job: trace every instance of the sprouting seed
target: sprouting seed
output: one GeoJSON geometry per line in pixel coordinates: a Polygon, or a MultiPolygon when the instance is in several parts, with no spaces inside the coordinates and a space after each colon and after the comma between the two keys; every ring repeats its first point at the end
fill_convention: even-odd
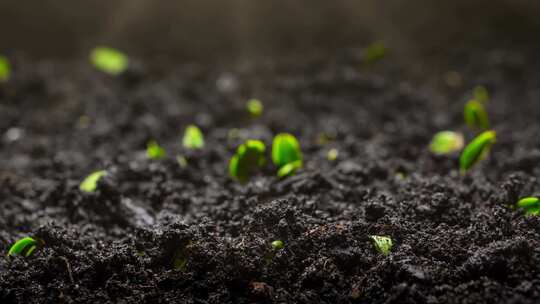
{"type": "Polygon", "coordinates": [[[245,143],[239,146],[236,152],[231,159],[229,163],[229,172],[232,177],[237,180],[241,182],[246,182],[256,169],[264,165],[265,161],[265,152],[266,148],[264,143],[258,140],[247,140],[245,143]]]}
{"type": "Polygon", "coordinates": [[[333,148],[329,150],[327,154],[327,159],[330,161],[334,161],[338,158],[339,154],[339,151],[337,149],[333,148]]]}
{"type": "Polygon", "coordinates": [[[113,48],[100,46],[93,49],[90,54],[90,61],[97,69],[109,74],[114,75],[119,75],[127,69],[129,62],[128,58],[125,54],[118,50],[113,48]]]}
{"type": "Polygon", "coordinates": [[[185,130],[183,138],[183,146],[187,149],[201,149],[205,146],[204,136],[201,130],[195,125],[188,125],[185,130]]]}
{"type": "Polygon", "coordinates": [[[81,183],[79,187],[81,191],[89,193],[91,193],[95,191],[97,187],[98,181],[108,173],[104,170],[99,170],[101,171],[96,171],[87,176],[81,183]]]}
{"type": "Polygon", "coordinates": [[[526,197],[521,199],[517,202],[516,207],[519,208],[524,209],[526,214],[529,215],[540,215],[540,199],[536,197],[526,197]]]}
{"type": "Polygon", "coordinates": [[[365,63],[370,64],[380,60],[386,56],[387,50],[386,46],[381,42],[375,42],[371,44],[364,50],[363,58],[364,62],[365,63]]]}
{"type": "Polygon", "coordinates": [[[284,248],[284,242],[281,240],[274,240],[271,244],[272,248],[275,250],[280,250],[284,248]]]}
{"type": "Polygon", "coordinates": [[[8,252],[8,257],[19,255],[24,257],[28,257],[32,255],[35,251],[38,245],[38,241],[31,237],[26,237],[19,240],[14,244],[11,247],[8,252]]]}
{"type": "Polygon", "coordinates": [[[301,160],[299,160],[287,164],[281,167],[278,171],[277,176],[281,178],[292,175],[293,174],[299,169],[302,168],[303,164],[301,160]]]}
{"type": "Polygon", "coordinates": [[[467,125],[472,129],[479,129],[483,130],[489,128],[489,121],[487,113],[482,103],[475,100],[471,100],[465,105],[464,110],[464,119],[467,125]]]}
{"type": "Polygon", "coordinates": [[[250,99],[246,104],[247,111],[249,112],[252,117],[259,117],[262,113],[264,108],[262,103],[260,100],[256,99],[250,99]]]}
{"type": "Polygon", "coordinates": [[[177,155],[176,158],[177,162],[181,168],[186,168],[188,164],[188,162],[185,156],[181,155],[177,155]]]}
{"type": "Polygon", "coordinates": [[[474,99],[478,101],[479,102],[484,103],[488,102],[490,98],[489,93],[486,87],[482,86],[483,85],[479,85],[474,88],[473,93],[474,99]]]}
{"type": "Polygon", "coordinates": [[[293,135],[286,133],[283,133],[276,135],[273,141],[272,148],[272,159],[274,164],[279,168],[296,161],[302,161],[302,153],[297,139],[293,135]]]}
{"type": "Polygon", "coordinates": [[[152,140],[147,143],[147,156],[149,159],[158,160],[163,158],[167,155],[165,149],[160,146],[155,140],[152,140]]]}
{"type": "Polygon", "coordinates": [[[464,149],[460,157],[460,170],[463,175],[467,170],[468,170],[475,164],[486,156],[489,151],[491,147],[496,141],[496,132],[492,130],[488,131],[485,131],[472,140],[464,149]]]}
{"type": "Polygon", "coordinates": [[[7,57],[0,55],[0,82],[4,82],[8,80],[9,80],[11,71],[11,66],[9,61],[7,57]]]}
{"type": "Polygon", "coordinates": [[[370,237],[374,242],[375,247],[377,251],[378,251],[384,255],[388,255],[390,252],[393,246],[393,242],[391,238],[387,236],[384,236],[370,235],[370,237]]]}
{"type": "Polygon", "coordinates": [[[435,154],[449,154],[462,149],[464,144],[464,139],[462,134],[457,132],[449,131],[442,131],[435,134],[429,146],[430,151],[435,154]]]}

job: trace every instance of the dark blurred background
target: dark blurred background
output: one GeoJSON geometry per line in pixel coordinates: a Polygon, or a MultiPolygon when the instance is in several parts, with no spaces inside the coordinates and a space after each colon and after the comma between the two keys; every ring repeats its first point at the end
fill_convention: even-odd
{"type": "Polygon", "coordinates": [[[179,0],[175,1],[157,0],[0,0],[0,52],[21,52],[33,58],[69,58],[86,55],[88,49],[98,44],[107,44],[143,57],[162,56],[179,60],[209,60],[261,55],[277,55],[290,52],[304,52],[316,49],[333,50],[345,47],[364,45],[375,40],[381,40],[391,46],[398,46],[404,55],[412,53],[442,54],[449,49],[471,44],[517,42],[537,39],[540,26],[540,1],[534,0],[308,0],[179,0]]]}

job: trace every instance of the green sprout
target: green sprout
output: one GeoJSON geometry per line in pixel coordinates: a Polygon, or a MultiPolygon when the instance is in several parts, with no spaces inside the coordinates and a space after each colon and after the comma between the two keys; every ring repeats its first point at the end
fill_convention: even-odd
{"type": "Polygon", "coordinates": [[[274,240],[271,244],[272,248],[275,250],[280,250],[284,248],[284,242],[281,240],[274,240]]]}
{"type": "Polygon", "coordinates": [[[160,146],[155,140],[152,140],[147,143],[147,156],[149,159],[158,160],[163,158],[167,155],[165,149],[160,146]]]}
{"type": "Polygon", "coordinates": [[[292,175],[299,169],[302,168],[303,164],[301,160],[299,160],[287,164],[281,167],[278,171],[277,176],[281,178],[292,175]]]}
{"type": "Polygon", "coordinates": [[[232,177],[237,180],[241,182],[246,182],[256,169],[264,165],[265,161],[265,152],[266,148],[264,143],[258,140],[247,140],[245,143],[239,146],[235,154],[231,159],[229,163],[229,172],[232,177]]]}
{"type": "Polygon", "coordinates": [[[485,103],[489,101],[490,98],[488,90],[484,86],[480,85],[479,85],[474,88],[473,93],[474,99],[481,103],[485,103]]]}
{"type": "Polygon", "coordinates": [[[479,161],[483,159],[488,153],[491,147],[496,141],[496,132],[492,130],[482,133],[472,140],[464,149],[460,157],[460,170],[462,174],[463,174],[479,161]]]}
{"type": "Polygon", "coordinates": [[[375,42],[371,44],[370,44],[364,51],[363,57],[364,63],[370,64],[378,61],[385,57],[388,50],[387,49],[385,45],[381,42],[375,42]]]}
{"type": "Polygon", "coordinates": [[[374,241],[374,245],[377,251],[378,251],[384,255],[389,255],[390,252],[393,246],[393,242],[391,238],[387,236],[384,236],[370,235],[370,238],[374,241]]]}
{"type": "Polygon", "coordinates": [[[96,171],[87,176],[80,184],[79,189],[82,191],[87,193],[91,193],[95,191],[97,187],[98,181],[108,173],[104,170],[99,170],[101,171],[96,171]]]}
{"type": "Polygon", "coordinates": [[[9,61],[7,57],[0,55],[0,82],[4,82],[8,80],[9,80],[10,75],[11,71],[11,66],[9,61]]]}
{"type": "Polygon", "coordinates": [[[201,149],[205,146],[204,136],[202,132],[197,126],[193,125],[188,125],[185,130],[183,138],[183,146],[187,149],[201,149]]]}
{"type": "Polygon", "coordinates": [[[327,159],[330,161],[334,161],[338,158],[339,154],[339,151],[337,149],[333,148],[329,150],[327,154],[327,159]]]}
{"type": "Polygon", "coordinates": [[[8,252],[7,256],[9,257],[13,256],[18,255],[25,257],[28,257],[32,255],[38,247],[39,243],[38,241],[31,237],[26,237],[19,240],[11,246],[11,247],[8,252]]]}
{"type": "Polygon", "coordinates": [[[186,168],[188,164],[188,162],[185,156],[181,155],[177,155],[176,158],[177,162],[181,168],[186,168]]]}
{"type": "Polygon", "coordinates": [[[464,110],[464,118],[467,125],[472,129],[479,129],[484,130],[489,128],[489,121],[487,113],[482,103],[475,100],[471,100],[465,105],[464,110]]]}
{"type": "Polygon", "coordinates": [[[450,131],[442,131],[435,134],[429,146],[430,151],[435,154],[449,154],[462,149],[464,144],[464,139],[462,134],[456,132],[450,131]]]}
{"type": "Polygon", "coordinates": [[[93,65],[99,70],[106,73],[113,75],[119,75],[127,69],[129,62],[128,58],[125,54],[118,50],[113,48],[107,47],[96,47],[91,51],[90,56],[90,60],[93,65]]]}
{"type": "Polygon", "coordinates": [[[298,161],[302,161],[302,153],[297,139],[293,135],[286,133],[283,133],[276,135],[273,141],[272,148],[272,159],[274,164],[279,168],[280,168],[290,163],[298,161]]]}
{"type": "Polygon", "coordinates": [[[259,117],[262,113],[264,108],[262,103],[260,100],[256,99],[250,99],[246,104],[247,111],[249,112],[252,117],[259,117]]]}
{"type": "Polygon", "coordinates": [[[516,207],[525,210],[526,215],[540,215],[540,199],[536,197],[526,197],[521,199],[517,202],[516,207]]]}

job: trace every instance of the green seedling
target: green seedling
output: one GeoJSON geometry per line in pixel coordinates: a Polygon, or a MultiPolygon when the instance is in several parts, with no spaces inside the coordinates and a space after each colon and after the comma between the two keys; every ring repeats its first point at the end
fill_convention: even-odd
{"type": "Polygon", "coordinates": [[[185,130],[183,138],[183,146],[187,149],[201,149],[205,146],[204,136],[202,132],[197,126],[193,125],[188,125],[185,130]]]}
{"type": "Polygon", "coordinates": [[[272,242],[271,245],[274,250],[280,250],[284,248],[284,242],[281,240],[276,240],[272,242]]]}
{"type": "Polygon", "coordinates": [[[187,265],[191,246],[193,245],[193,241],[188,241],[185,245],[180,248],[175,252],[172,263],[173,268],[177,270],[185,270],[185,269],[187,265]]]}
{"type": "Polygon", "coordinates": [[[374,63],[382,59],[386,56],[388,50],[387,49],[385,45],[381,42],[376,42],[371,44],[364,50],[363,59],[364,63],[369,64],[374,63]]]}
{"type": "Polygon", "coordinates": [[[93,65],[97,69],[103,72],[113,75],[118,75],[122,73],[127,69],[129,62],[128,58],[125,54],[118,50],[113,48],[107,47],[96,47],[91,51],[90,56],[90,60],[93,65]]]}
{"type": "Polygon", "coordinates": [[[370,235],[370,237],[374,242],[375,249],[381,253],[386,256],[389,255],[390,252],[393,246],[393,242],[391,238],[387,236],[384,236],[370,235]]]}
{"type": "Polygon", "coordinates": [[[9,80],[11,71],[11,66],[9,61],[7,57],[0,55],[0,82],[4,82],[9,80]]]}
{"type": "Polygon", "coordinates": [[[334,161],[338,158],[339,154],[339,151],[337,149],[333,148],[329,150],[327,154],[327,159],[330,161],[334,161]]]}
{"type": "Polygon", "coordinates": [[[186,168],[188,164],[188,162],[185,156],[181,155],[177,155],[176,158],[177,162],[181,168],[186,168]]]}
{"type": "Polygon", "coordinates": [[[280,168],[290,163],[298,161],[302,161],[302,153],[297,139],[293,135],[286,133],[283,133],[276,135],[273,141],[272,148],[272,159],[274,164],[279,168],[280,168]]]}
{"type": "Polygon", "coordinates": [[[97,187],[98,181],[108,173],[104,170],[99,170],[101,171],[96,171],[87,176],[81,183],[79,187],[81,191],[88,193],[91,193],[95,191],[97,187]]]}
{"type": "Polygon", "coordinates": [[[442,131],[435,134],[429,146],[430,151],[435,154],[449,154],[454,152],[459,151],[463,148],[464,144],[464,139],[462,134],[456,132],[450,131],[442,131]]]}
{"type": "Polygon", "coordinates": [[[460,170],[462,175],[479,161],[483,159],[488,154],[491,147],[496,141],[496,132],[491,130],[482,133],[472,140],[464,149],[460,157],[460,170]]]}
{"type": "Polygon", "coordinates": [[[281,178],[292,175],[299,169],[302,168],[303,164],[301,160],[299,160],[287,164],[281,167],[278,171],[277,176],[281,178]]]}
{"type": "Polygon", "coordinates": [[[489,128],[489,121],[487,113],[482,103],[475,100],[471,100],[465,105],[464,110],[464,119],[467,125],[472,129],[477,129],[484,130],[489,128]]]}
{"type": "Polygon", "coordinates": [[[150,159],[154,160],[158,160],[163,158],[167,155],[165,149],[160,146],[155,140],[152,140],[147,143],[147,157],[150,159]]]}
{"type": "Polygon", "coordinates": [[[519,200],[516,205],[517,208],[524,209],[526,215],[540,215],[540,199],[536,197],[526,197],[519,200]]]}
{"type": "Polygon", "coordinates": [[[11,247],[8,252],[7,256],[10,257],[17,255],[25,257],[29,257],[30,256],[34,253],[38,246],[38,241],[31,237],[26,237],[19,240],[14,244],[11,247]]]}
{"type": "Polygon", "coordinates": [[[481,103],[485,103],[489,101],[490,98],[488,90],[487,91],[486,87],[479,85],[474,88],[473,93],[474,99],[481,103]]]}
{"type": "Polygon", "coordinates": [[[256,169],[257,169],[264,165],[265,161],[265,152],[266,148],[264,143],[258,140],[247,140],[245,143],[239,146],[235,154],[231,159],[229,163],[229,172],[232,177],[237,180],[241,182],[246,182],[256,169]]]}
{"type": "Polygon", "coordinates": [[[262,103],[260,100],[256,99],[250,99],[246,104],[247,111],[249,112],[252,117],[257,117],[261,116],[264,108],[262,103]]]}

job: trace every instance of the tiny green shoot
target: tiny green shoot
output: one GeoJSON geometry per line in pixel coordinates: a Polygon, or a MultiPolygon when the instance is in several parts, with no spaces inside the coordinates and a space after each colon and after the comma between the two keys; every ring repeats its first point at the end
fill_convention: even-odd
{"type": "Polygon", "coordinates": [[[0,82],[4,82],[9,80],[11,71],[11,66],[9,61],[7,57],[0,55],[0,82]]]}
{"type": "Polygon", "coordinates": [[[462,174],[463,174],[479,161],[483,159],[488,153],[491,147],[496,141],[496,132],[492,130],[482,133],[472,140],[464,149],[460,157],[460,170],[462,174]]]}
{"type": "Polygon", "coordinates": [[[526,197],[521,199],[517,202],[516,207],[525,210],[526,215],[540,215],[540,199],[536,197],[526,197]]]}
{"type": "Polygon", "coordinates": [[[271,244],[272,248],[275,250],[280,250],[284,248],[284,242],[281,240],[274,240],[271,244]]]}
{"type": "Polygon", "coordinates": [[[471,100],[465,105],[464,110],[464,119],[467,125],[472,129],[477,129],[484,130],[489,128],[489,121],[487,113],[482,103],[475,100],[471,100]]]}
{"type": "Polygon", "coordinates": [[[375,42],[371,44],[366,48],[365,49],[363,55],[363,59],[364,63],[369,64],[374,63],[382,59],[386,56],[388,50],[387,49],[385,45],[381,42],[375,42]]]}
{"type": "Polygon", "coordinates": [[[262,103],[260,100],[256,99],[250,99],[246,104],[246,106],[247,110],[252,117],[257,117],[261,116],[262,113],[264,108],[262,103]]]}
{"type": "Polygon", "coordinates": [[[111,75],[118,75],[124,72],[127,68],[129,63],[129,59],[125,54],[118,50],[113,48],[100,46],[93,49],[90,54],[90,60],[96,69],[111,75]]]}
{"type": "Polygon", "coordinates": [[[485,103],[489,101],[490,97],[489,93],[486,87],[482,86],[483,85],[479,85],[475,87],[473,91],[473,95],[474,99],[481,103],[485,103]]]}
{"type": "Polygon", "coordinates": [[[258,140],[247,140],[245,143],[239,146],[236,152],[231,159],[229,163],[229,172],[232,177],[237,180],[241,182],[246,182],[256,169],[264,165],[265,161],[265,152],[266,148],[264,143],[258,140]]]}
{"type": "Polygon", "coordinates": [[[292,175],[299,169],[302,168],[303,164],[301,160],[299,160],[297,161],[291,162],[281,167],[278,171],[277,176],[281,178],[292,175]]]}
{"type": "Polygon", "coordinates": [[[38,241],[31,237],[26,237],[19,240],[11,246],[11,247],[8,252],[7,256],[9,257],[13,256],[18,255],[25,257],[28,257],[32,255],[35,251],[38,245],[38,241]]]}
{"type": "Polygon", "coordinates": [[[272,159],[274,164],[279,168],[296,161],[302,161],[302,153],[297,139],[291,134],[286,133],[282,133],[275,136],[272,146],[272,159]]]}
{"type": "Polygon", "coordinates": [[[370,237],[373,241],[376,249],[378,251],[384,255],[389,255],[390,252],[393,246],[393,242],[391,238],[387,236],[384,236],[370,235],[370,237]]]}
{"type": "Polygon", "coordinates": [[[98,181],[108,173],[104,170],[99,170],[101,171],[96,171],[87,176],[81,183],[79,187],[81,191],[88,193],[91,193],[95,191],[97,187],[98,181]]]}
{"type": "Polygon", "coordinates": [[[188,162],[185,156],[181,155],[177,155],[176,158],[177,162],[181,168],[186,168],[188,164],[188,162]]]}
{"type": "Polygon", "coordinates": [[[337,149],[333,148],[327,152],[327,159],[330,161],[335,161],[337,159],[339,155],[339,151],[337,149]]]}
{"type": "Polygon", "coordinates": [[[148,159],[157,160],[164,158],[166,156],[166,152],[164,148],[163,148],[154,140],[150,140],[147,144],[147,155],[148,159]]]}
{"type": "Polygon", "coordinates": [[[435,154],[449,154],[462,149],[464,145],[464,140],[463,135],[457,132],[449,131],[442,131],[435,134],[429,146],[430,151],[435,154]]]}
{"type": "Polygon", "coordinates": [[[202,132],[197,126],[193,125],[188,125],[185,130],[183,138],[183,145],[186,149],[190,149],[192,150],[197,149],[201,149],[205,146],[204,136],[202,132]]]}

